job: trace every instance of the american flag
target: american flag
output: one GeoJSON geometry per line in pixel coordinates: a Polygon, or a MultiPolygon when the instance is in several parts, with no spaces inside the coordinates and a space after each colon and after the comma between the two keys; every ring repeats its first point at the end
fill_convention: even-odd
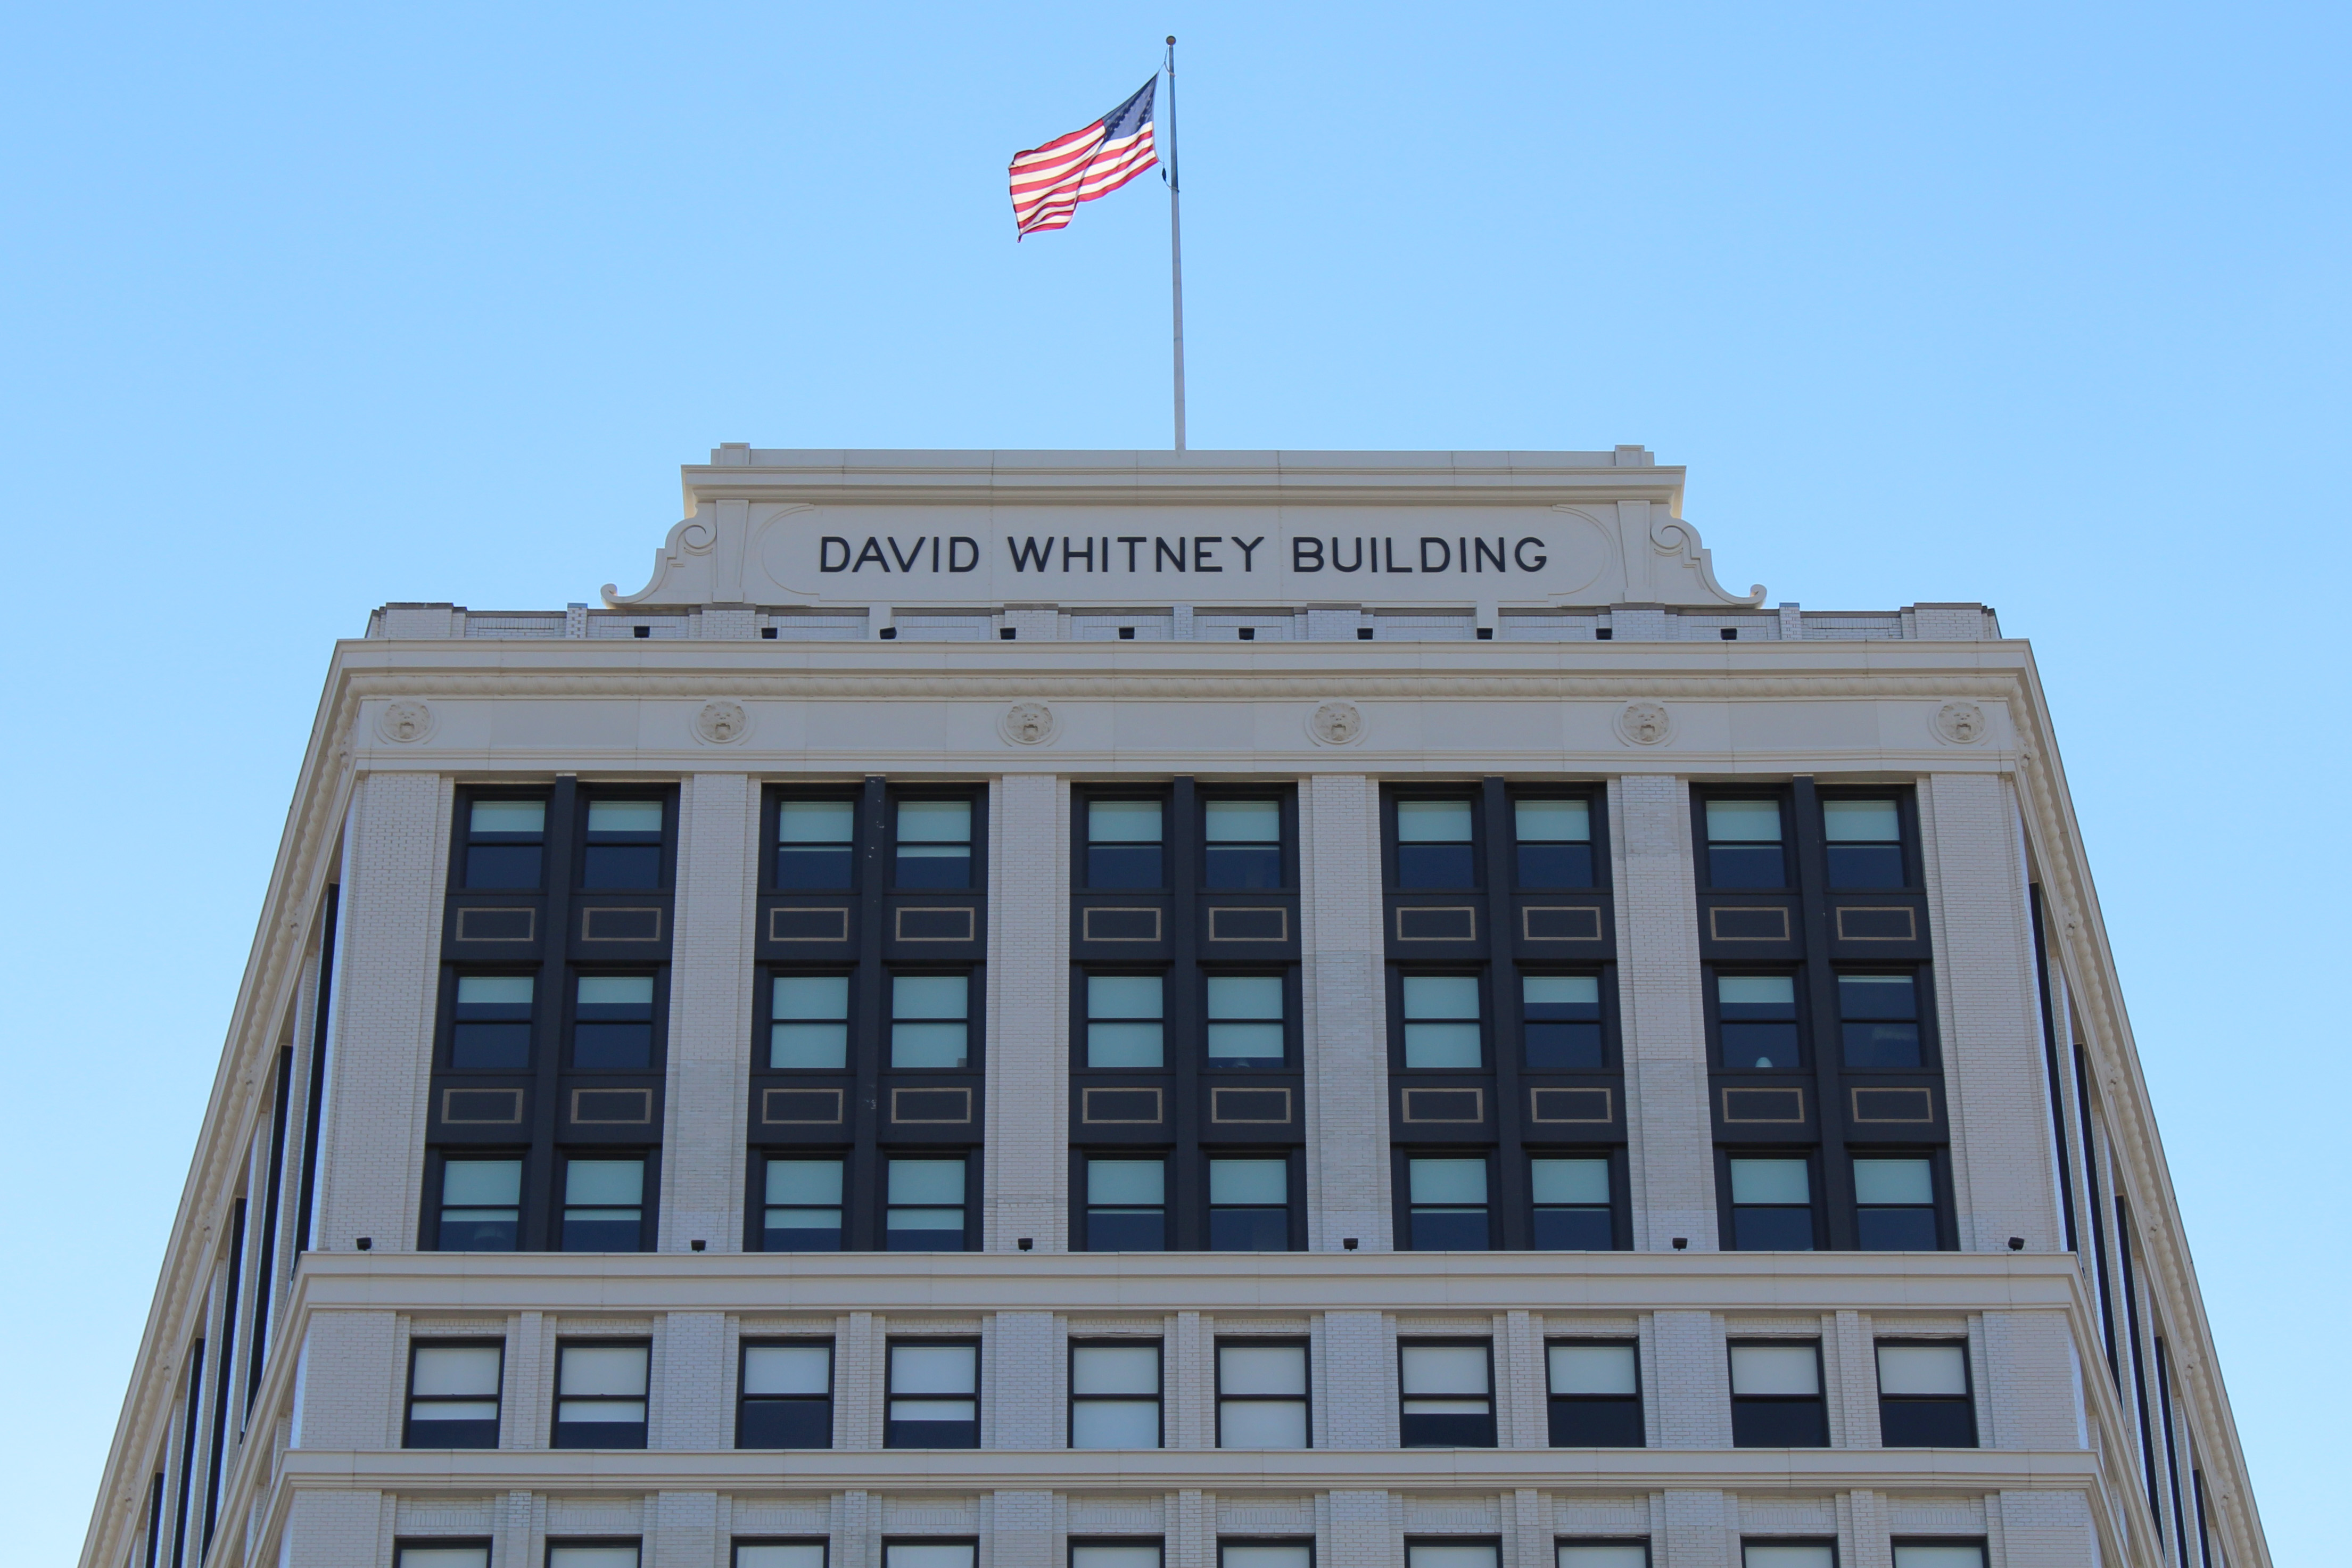
{"type": "Polygon", "coordinates": [[[1077,204],[1108,195],[1157,164],[1152,120],[1157,75],[1125,101],[1093,124],[1013,156],[1008,174],[1018,237],[1067,226],[1077,204]]]}

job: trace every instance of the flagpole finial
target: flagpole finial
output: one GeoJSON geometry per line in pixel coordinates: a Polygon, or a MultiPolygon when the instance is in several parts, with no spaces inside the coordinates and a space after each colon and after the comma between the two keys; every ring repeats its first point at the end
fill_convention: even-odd
{"type": "Polygon", "coordinates": [[[1171,47],[1177,40],[1174,35],[1171,35],[1166,37],[1166,43],[1171,47]]]}

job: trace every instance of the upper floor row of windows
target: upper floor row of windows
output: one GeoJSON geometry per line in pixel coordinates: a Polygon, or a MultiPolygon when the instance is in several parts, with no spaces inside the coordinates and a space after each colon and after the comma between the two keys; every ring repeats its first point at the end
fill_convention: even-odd
{"type": "MultiPolygon", "coordinates": [[[[1289,890],[1298,885],[1297,796],[1291,791],[1200,790],[1181,822],[1171,790],[1080,786],[1072,817],[1071,879],[1076,890],[1152,891],[1172,887],[1183,864],[1193,869],[1181,879],[1208,891],[1289,890]]],[[[1602,887],[1607,858],[1601,793],[1515,788],[1506,796],[1507,821],[1490,823],[1483,791],[1418,786],[1391,791],[1383,799],[1384,879],[1394,891],[1471,891],[1489,883],[1488,844],[1500,835],[1502,874],[1515,889],[1546,891],[1602,887]]],[[[1711,890],[1776,890],[1796,886],[1801,861],[1813,860],[1819,882],[1832,889],[1891,889],[1916,886],[1916,836],[1908,794],[1823,792],[1813,822],[1799,825],[1790,791],[1765,790],[1696,794],[1693,831],[1702,884],[1711,890]]],[[[874,839],[881,875],[891,890],[923,892],[975,889],[985,812],[982,792],[889,791],[879,824],[863,824],[860,795],[779,791],[768,800],[765,885],[777,893],[855,891],[864,881],[862,846],[874,839]]],[[[571,865],[572,884],[589,890],[644,890],[663,888],[675,826],[675,793],[620,794],[601,789],[583,795],[571,865]]],[[[551,800],[545,795],[473,791],[462,801],[457,881],[467,889],[535,889],[547,882],[551,800]]]]}

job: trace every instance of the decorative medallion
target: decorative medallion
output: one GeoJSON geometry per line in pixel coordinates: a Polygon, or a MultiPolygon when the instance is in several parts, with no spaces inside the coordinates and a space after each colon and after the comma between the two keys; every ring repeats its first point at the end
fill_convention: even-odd
{"type": "Polygon", "coordinates": [[[1007,742],[1021,745],[1039,745],[1049,742],[1055,734],[1056,721],[1053,710],[1045,703],[1031,701],[1013,704],[1007,709],[1000,721],[1000,732],[1007,742]]]}
{"type": "Polygon", "coordinates": [[[1653,701],[1636,701],[1626,704],[1617,716],[1614,727],[1621,739],[1629,744],[1649,746],[1664,743],[1671,738],[1673,728],[1671,715],[1663,704],[1653,701]]]}
{"type": "Polygon", "coordinates": [[[1330,701],[1319,705],[1309,716],[1307,726],[1310,738],[1318,743],[1331,746],[1350,746],[1362,738],[1365,731],[1365,722],[1360,710],[1352,704],[1345,701],[1330,701]]]}
{"type": "Polygon", "coordinates": [[[719,745],[731,744],[742,739],[750,731],[749,716],[741,705],[733,701],[715,700],[705,704],[695,716],[694,728],[698,736],[706,742],[719,745]]]}
{"type": "Polygon", "coordinates": [[[429,737],[435,727],[434,716],[428,705],[422,701],[402,700],[388,704],[379,717],[375,730],[381,739],[396,743],[416,743],[429,737]]]}
{"type": "Polygon", "coordinates": [[[1956,745],[1972,745],[1980,742],[1988,732],[1989,726],[1983,710],[1975,703],[1963,701],[1946,703],[1936,714],[1931,722],[1935,733],[1946,742],[1956,745]]]}

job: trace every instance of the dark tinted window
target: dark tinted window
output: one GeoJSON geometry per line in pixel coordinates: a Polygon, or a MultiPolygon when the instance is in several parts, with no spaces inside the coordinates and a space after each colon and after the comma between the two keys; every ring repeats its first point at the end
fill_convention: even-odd
{"type": "Polygon", "coordinates": [[[840,1252],[843,1241],[844,1162],[838,1156],[770,1158],[764,1172],[762,1250],[840,1252]]]}
{"type": "Polygon", "coordinates": [[[824,1448],[832,1447],[832,1344],[824,1340],[743,1343],[736,1446],[740,1448],[824,1448]]]}
{"type": "Polygon", "coordinates": [[[1535,1071],[1587,1071],[1602,1069],[1604,1062],[1599,976],[1523,973],[1521,977],[1523,1036],[1527,1067],[1535,1071]]]}
{"type": "Polygon", "coordinates": [[[1282,1251],[1289,1248],[1287,1160],[1283,1156],[1213,1158],[1209,1161],[1210,1245],[1213,1251],[1282,1251]]]}
{"type": "Polygon", "coordinates": [[[1882,1342],[1875,1346],[1880,1399],[1881,1441],[1885,1447],[1972,1447],[1978,1445],[1965,1344],[1956,1342],[1882,1342]]]}
{"type": "Polygon", "coordinates": [[[1281,803],[1274,800],[1211,800],[1204,805],[1204,886],[1213,889],[1276,889],[1283,885],[1281,803]]]}
{"type": "Polygon", "coordinates": [[[856,804],[850,800],[786,800],[778,803],[775,885],[784,891],[843,891],[852,887],[856,831],[856,804]]]}
{"type": "Polygon", "coordinates": [[[443,1164],[436,1235],[437,1250],[516,1250],[519,1241],[519,1222],[522,1179],[522,1160],[513,1156],[447,1158],[443,1164]]]}
{"type": "Polygon", "coordinates": [[[1877,974],[1842,973],[1837,977],[1843,1052],[1846,1067],[1864,1069],[1910,1069],[1923,1065],[1916,980],[1910,973],[1877,974]]]}
{"type": "Polygon", "coordinates": [[[1787,886],[1781,812],[1777,800],[1711,800],[1705,803],[1708,885],[1717,889],[1779,889],[1787,886]]]}
{"type": "Polygon", "coordinates": [[[1164,884],[1163,806],[1158,799],[1087,801],[1087,887],[1097,889],[1158,889],[1164,884]]]}
{"type": "Polygon", "coordinates": [[[450,1060],[453,1069],[521,1072],[530,1066],[531,1024],[535,983],[531,974],[466,974],[457,977],[450,1060]]]}
{"type": "Polygon", "coordinates": [[[1415,1157],[1408,1160],[1409,1250],[1484,1250],[1490,1245],[1487,1163],[1483,1156],[1460,1157],[1415,1157]]]}
{"type": "Polygon", "coordinates": [[[1727,1160],[1732,1205],[1733,1250],[1811,1250],[1814,1244],[1814,1226],[1811,1194],[1810,1163],[1805,1157],[1732,1156],[1727,1160]]]}
{"type": "Polygon", "coordinates": [[[565,1165],[562,1227],[562,1251],[635,1251],[641,1248],[644,1211],[645,1161],[639,1157],[572,1158],[565,1165]]]}
{"type": "Polygon", "coordinates": [[[1530,1160],[1533,1247],[1546,1250],[1611,1250],[1614,1245],[1613,1212],[1611,1198],[1610,1160],[1604,1155],[1538,1156],[1530,1160]]]}
{"type": "Polygon", "coordinates": [[[971,803],[968,800],[908,800],[897,804],[894,884],[904,889],[964,889],[971,887],[971,803]]]}
{"type": "Polygon", "coordinates": [[[1827,1447],[1829,1438],[1817,1341],[1733,1343],[1729,1348],[1735,1447],[1827,1447]]]}
{"type": "Polygon", "coordinates": [[[1594,881],[1590,805],[1583,799],[1521,799],[1514,802],[1517,879],[1522,889],[1580,889],[1591,887],[1594,881]]]}
{"type": "Polygon", "coordinates": [[[464,865],[464,885],[470,889],[536,889],[540,884],[546,805],[545,800],[475,800],[469,805],[464,865]]]}
{"type": "Polygon", "coordinates": [[[1893,889],[1906,885],[1900,813],[1896,801],[1889,799],[1832,799],[1822,802],[1830,887],[1836,889],[1893,889]]]}
{"type": "Polygon", "coordinates": [[[1927,1156],[1904,1155],[1896,1156],[1857,1156],[1853,1163],[1856,1201],[1857,1245],[1864,1250],[1937,1250],[1939,1244],[1932,1160],[1927,1156]]]}
{"type": "Polygon", "coordinates": [[[1397,839],[1397,885],[1402,889],[1466,889],[1476,885],[1471,801],[1464,800],[1401,800],[1396,803],[1397,839]]]}
{"type": "Polygon", "coordinates": [[[1794,976],[1787,974],[1719,974],[1716,976],[1718,1030],[1722,1065],[1727,1068],[1794,1070],[1801,1065],[1794,976]]]}
{"type": "Polygon", "coordinates": [[[581,974],[575,980],[572,1066],[583,1071],[643,1070],[652,1066],[655,976],[581,974]]]}
{"type": "Polygon", "coordinates": [[[1555,1447],[1644,1447],[1645,1437],[1639,1387],[1637,1347],[1633,1343],[1609,1342],[1562,1342],[1546,1346],[1549,1404],[1549,1443],[1555,1447]]]}
{"type": "Polygon", "coordinates": [[[1166,1167],[1164,1159],[1153,1157],[1088,1158],[1086,1162],[1086,1249],[1091,1251],[1161,1250],[1166,1247],[1166,1167]]]}
{"type": "Polygon", "coordinates": [[[659,800],[599,800],[588,802],[583,888],[604,890],[641,890],[657,889],[661,884],[664,804],[659,800]]]}

